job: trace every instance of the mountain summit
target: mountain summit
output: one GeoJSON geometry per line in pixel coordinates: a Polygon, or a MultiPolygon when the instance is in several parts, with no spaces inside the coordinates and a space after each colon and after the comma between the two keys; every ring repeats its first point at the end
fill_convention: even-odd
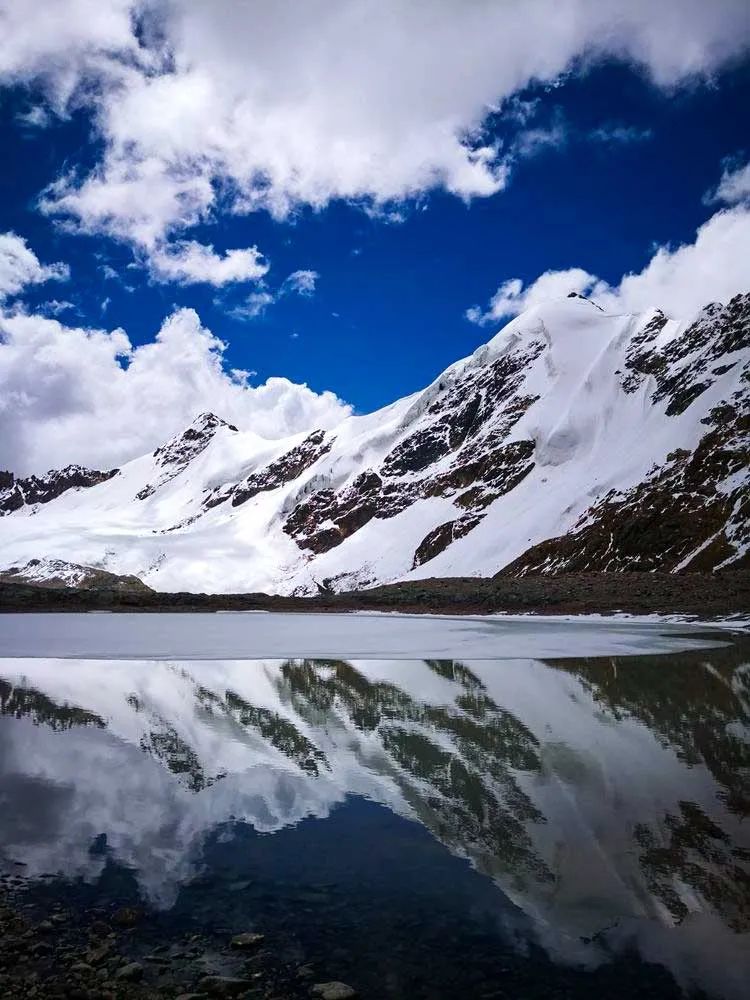
{"type": "Polygon", "coordinates": [[[157,450],[108,473],[74,467],[25,481],[0,473],[1,569],[48,557],[138,577],[158,590],[313,592],[361,587],[407,578],[580,570],[702,570],[747,567],[750,542],[750,293],[705,308],[696,316],[680,322],[657,310],[637,315],[610,315],[580,296],[553,302],[525,311],[471,356],[452,365],[427,388],[370,415],[350,417],[336,427],[272,441],[230,425],[214,414],[201,414],[190,427],[157,450]]]}

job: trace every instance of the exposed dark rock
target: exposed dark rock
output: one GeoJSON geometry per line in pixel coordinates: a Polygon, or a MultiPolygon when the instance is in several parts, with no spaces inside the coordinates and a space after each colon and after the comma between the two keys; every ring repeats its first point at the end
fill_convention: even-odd
{"type": "Polygon", "coordinates": [[[89,488],[106,481],[118,474],[118,469],[106,471],[92,470],[79,465],[70,465],[60,470],[52,470],[40,477],[34,476],[16,479],[11,472],[0,472],[0,516],[11,513],[25,506],[48,503],[72,488],[89,488]]]}
{"type": "Polygon", "coordinates": [[[477,483],[482,483],[485,495],[490,495],[494,499],[510,491],[532,470],[534,463],[530,460],[535,448],[533,440],[513,441],[487,451],[479,448],[461,452],[460,459],[449,472],[439,475],[424,485],[424,495],[450,496],[470,485],[477,483]]]}
{"type": "Polygon", "coordinates": [[[725,566],[741,567],[740,556],[750,543],[750,481],[745,473],[750,467],[750,394],[737,395],[736,404],[715,407],[704,422],[711,427],[693,452],[679,448],[669,454],[664,465],[653,470],[643,482],[623,493],[612,491],[586,511],[575,528],[566,535],[544,541],[530,548],[501,572],[506,575],[537,573],[582,572],[594,570],[617,571],[646,571],[656,569],[687,572],[708,571],[725,566]]]}
{"type": "Polygon", "coordinates": [[[0,572],[0,583],[21,583],[32,586],[41,586],[47,588],[74,588],[84,590],[103,589],[128,592],[151,591],[149,587],[135,575],[119,575],[93,567],[89,567],[56,559],[32,559],[22,567],[12,567],[0,572]]]}
{"type": "Polygon", "coordinates": [[[162,473],[154,482],[150,483],[136,494],[136,499],[143,500],[149,497],[158,489],[185,470],[192,460],[202,453],[210,444],[219,428],[224,427],[233,432],[237,432],[237,427],[225,421],[212,413],[201,413],[185,431],[173,438],[163,446],[154,451],[153,455],[157,465],[163,469],[162,473]]]}
{"type": "MultiPolygon", "coordinates": [[[[297,478],[320,458],[330,450],[334,439],[328,438],[323,430],[315,430],[301,444],[270,464],[263,470],[248,477],[232,491],[232,506],[238,506],[261,492],[273,490],[290,482],[297,478]]],[[[216,505],[207,501],[206,506],[216,505]]]]}
{"type": "Polygon", "coordinates": [[[383,503],[383,481],[374,471],[368,470],[355,478],[350,485],[338,494],[331,490],[319,490],[297,505],[285,522],[284,530],[296,539],[300,547],[316,552],[326,551],[338,544],[365,524],[375,516],[389,517],[387,502],[383,503]]]}
{"type": "Polygon", "coordinates": [[[531,441],[508,442],[506,437],[537,397],[517,394],[527,366],[540,355],[546,344],[539,338],[500,355],[485,365],[478,361],[453,381],[439,382],[427,392],[433,394],[424,414],[415,413],[417,428],[388,453],[380,466],[366,471],[338,490],[326,486],[303,498],[288,516],[283,529],[294,538],[300,548],[317,554],[331,550],[374,518],[385,519],[396,516],[419,499],[435,496],[452,497],[476,484],[476,492],[457,503],[461,507],[482,510],[496,498],[514,487],[534,467],[531,458],[535,444],[531,441]]]}
{"type": "Polygon", "coordinates": [[[444,550],[453,541],[464,536],[477,525],[482,518],[476,515],[465,515],[460,518],[440,525],[428,534],[419,545],[414,555],[413,566],[417,567],[428,561],[444,550]]]}
{"type": "Polygon", "coordinates": [[[383,474],[389,476],[396,476],[411,472],[419,472],[449,453],[451,449],[451,428],[448,420],[430,425],[421,429],[402,441],[387,458],[383,465],[383,474]]]}
{"type": "MultiPolygon", "coordinates": [[[[502,416],[502,404],[510,399],[519,388],[526,368],[544,349],[544,341],[534,341],[524,350],[517,350],[502,355],[486,366],[472,368],[440,392],[429,408],[430,417],[437,418],[402,441],[385,459],[382,469],[383,476],[398,476],[423,470],[479,433],[491,417],[495,420],[502,416]]],[[[511,425],[524,411],[508,407],[507,413],[512,423],[504,429],[507,435],[511,425]]]]}
{"type": "Polygon", "coordinates": [[[663,314],[659,313],[632,343],[626,359],[626,366],[629,372],[622,383],[626,391],[635,391],[647,375],[654,378],[656,387],[652,394],[652,402],[667,401],[666,412],[669,416],[680,415],[714,383],[716,377],[732,368],[734,363],[716,367],[716,361],[750,346],[750,293],[735,296],[726,306],[714,303],[704,308],[696,321],[674,338],[659,346],[655,343],[667,321],[663,314]]]}
{"type": "MultiPolygon", "coordinates": [[[[263,594],[123,593],[100,591],[57,590],[0,583],[0,611],[88,611],[92,610],[162,612],[235,610],[306,611],[397,610],[412,613],[489,613],[503,611],[545,613],[610,613],[614,611],[680,613],[706,616],[750,613],[750,567],[735,561],[730,571],[673,573],[653,571],[567,573],[508,577],[504,571],[492,578],[438,578],[396,583],[363,590],[334,593],[326,590],[315,597],[276,596],[263,594]]],[[[253,712],[241,698],[235,701],[238,721],[258,727],[265,739],[282,741],[295,740],[301,767],[319,766],[310,756],[317,749],[273,713],[253,712]]]]}

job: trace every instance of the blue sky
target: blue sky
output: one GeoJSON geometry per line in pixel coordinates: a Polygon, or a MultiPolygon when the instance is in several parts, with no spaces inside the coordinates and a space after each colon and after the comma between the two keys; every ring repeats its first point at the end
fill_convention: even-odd
{"type": "MultiPolygon", "coordinates": [[[[546,76],[525,56],[510,83],[500,76],[493,85],[493,52],[484,52],[483,35],[503,29],[496,4],[485,4],[486,33],[480,21],[469,33],[465,61],[445,69],[463,86],[475,53],[489,80],[480,82],[484,109],[465,114],[464,146],[491,151],[470,176],[442,138],[429,145],[448,97],[430,93],[430,59],[442,65],[451,16],[462,31],[461,7],[445,0],[445,22],[435,25],[434,53],[422,53],[424,78],[414,81],[404,67],[405,118],[392,97],[378,105],[384,87],[377,66],[370,94],[366,68],[342,69],[362,91],[361,122],[335,90],[294,102],[277,100],[272,68],[264,133],[253,125],[221,134],[209,165],[195,167],[213,108],[208,104],[196,138],[170,128],[180,117],[176,88],[148,121],[140,94],[162,76],[171,86],[176,76],[192,112],[205,93],[197,88],[191,67],[205,57],[203,83],[232,41],[221,35],[178,69],[187,26],[164,62],[172,24],[154,0],[149,18],[125,21],[129,0],[108,0],[112,18],[101,22],[107,60],[120,45],[117,73],[141,73],[123,83],[111,68],[91,70],[91,39],[76,49],[90,0],[61,0],[71,6],[67,69],[43,37],[36,52],[19,44],[18,66],[6,72],[0,92],[0,232],[21,236],[42,265],[60,261],[69,268],[68,280],[31,283],[4,302],[7,315],[52,316],[66,327],[126,331],[132,347],[151,343],[165,318],[182,306],[196,310],[203,324],[226,343],[223,366],[252,372],[248,384],[259,385],[275,375],[335,394],[359,412],[367,412],[425,385],[450,363],[473,350],[503,324],[499,307],[480,324],[465,317],[470,306],[484,313],[497,287],[514,278],[531,287],[540,275],[579,267],[614,295],[624,274],[644,272],[657,248],[694,244],[697,230],[722,211],[740,211],[744,196],[710,199],[723,176],[739,177],[750,152],[750,65],[741,4],[719,2],[708,31],[692,3],[675,8],[681,27],[649,21],[648,4],[632,32],[613,44],[581,33],[550,53],[546,76]],[[105,177],[96,197],[118,198],[118,179],[134,169],[142,184],[142,165],[155,151],[169,166],[170,183],[187,173],[206,203],[166,215],[145,181],[128,211],[113,219],[82,195],[88,176],[105,177]],[[257,247],[268,273],[224,283],[159,277],[159,260],[186,241],[197,241],[220,257],[230,249],[257,247]],[[270,179],[248,181],[242,157],[253,155],[270,179]],[[423,147],[400,163],[401,151],[422,128],[425,119],[423,147]],[[349,169],[365,149],[376,167],[349,169]],[[253,203],[238,212],[238,193],[253,203]],[[251,315],[260,295],[269,303],[251,315]],[[126,117],[131,93],[136,111],[126,117]],[[179,143],[180,159],[167,160],[179,143]]],[[[704,302],[725,293],[727,281],[706,268],[704,302]]],[[[269,45],[286,43],[294,24],[267,24],[269,45]]],[[[667,287],[663,306],[673,312],[681,290],[667,287]]],[[[344,8],[329,25],[334,53],[344,8]]],[[[634,301],[659,294],[653,282],[634,301]]],[[[387,54],[396,44],[388,34],[380,46],[387,54]]],[[[447,107],[455,124],[465,109],[447,107]]],[[[217,120],[227,109],[214,98],[217,120]]],[[[497,61],[508,58],[498,42],[497,61]]],[[[307,75],[315,88],[315,64],[307,75]]],[[[18,325],[4,339],[20,336],[18,325]]]]}

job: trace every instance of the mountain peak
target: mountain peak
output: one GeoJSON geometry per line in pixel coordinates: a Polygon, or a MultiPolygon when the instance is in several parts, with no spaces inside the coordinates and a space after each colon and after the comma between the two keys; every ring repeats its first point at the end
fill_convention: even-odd
{"type": "Polygon", "coordinates": [[[206,450],[218,431],[223,428],[233,432],[238,432],[238,428],[209,411],[204,411],[197,416],[186,429],[155,450],[152,455],[156,465],[164,470],[156,480],[150,482],[136,494],[136,499],[143,500],[147,498],[186,469],[193,460],[206,450]]]}
{"type": "Polygon", "coordinates": [[[160,465],[166,465],[180,463],[185,464],[202,451],[221,427],[225,427],[232,432],[238,432],[237,427],[229,423],[212,412],[204,411],[194,418],[187,428],[172,438],[153,452],[153,456],[160,465]]]}
{"type": "Polygon", "coordinates": [[[231,424],[211,411],[204,411],[197,415],[188,427],[197,429],[214,430],[221,426],[224,426],[233,431],[238,431],[237,427],[231,424]]]}
{"type": "Polygon", "coordinates": [[[568,299],[579,299],[584,301],[588,303],[601,312],[605,311],[602,306],[601,306],[592,299],[580,293],[574,291],[570,291],[567,296],[568,299]]]}

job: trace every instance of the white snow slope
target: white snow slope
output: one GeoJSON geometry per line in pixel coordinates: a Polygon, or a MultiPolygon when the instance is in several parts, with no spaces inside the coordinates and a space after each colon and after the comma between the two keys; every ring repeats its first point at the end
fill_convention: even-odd
{"type": "Polygon", "coordinates": [[[15,488],[17,498],[0,520],[0,569],[39,559],[61,559],[121,574],[133,574],[158,590],[315,592],[321,582],[336,590],[419,577],[494,574],[547,539],[580,538],[574,549],[589,552],[593,530],[598,548],[586,566],[573,566],[570,555],[545,554],[541,568],[687,568],[693,559],[714,552],[712,567],[739,562],[748,550],[746,434],[743,430],[750,383],[750,296],[739,296],[725,307],[711,306],[685,321],[670,320],[657,310],[642,315],[608,315],[584,298],[569,298],[527,310],[471,356],[451,366],[428,388],[370,415],[350,417],[333,430],[271,441],[206,414],[163,448],[125,464],[116,475],[90,486],[73,486],[47,502],[23,502],[23,480],[0,492],[0,506],[15,488]],[[601,536],[614,503],[639,514],[666,475],[669,497],[680,497],[685,521],[699,525],[690,508],[709,513],[694,534],[674,540],[663,550],[632,554],[614,534],[601,551],[601,536]],[[731,456],[707,469],[704,452],[731,456]]]}

